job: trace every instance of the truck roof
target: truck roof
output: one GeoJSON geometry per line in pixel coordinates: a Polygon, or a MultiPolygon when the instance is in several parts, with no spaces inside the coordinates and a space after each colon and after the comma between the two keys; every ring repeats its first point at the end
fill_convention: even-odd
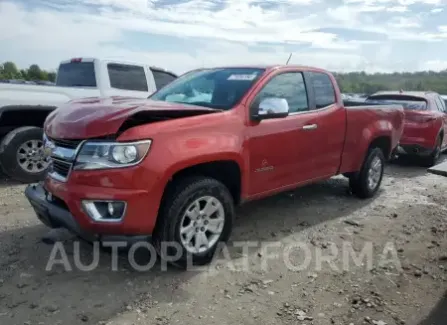
{"type": "Polygon", "coordinates": [[[147,64],[140,61],[136,61],[122,60],[124,59],[109,57],[111,58],[104,58],[82,57],[74,57],[69,59],[61,61],[60,64],[65,64],[73,62],[85,62],[104,61],[109,61],[121,64],[136,65],[145,65],[150,67],[151,69],[168,73],[173,75],[178,76],[178,74],[164,68],[156,66],[148,65],[147,64]]]}
{"type": "Polygon", "coordinates": [[[211,67],[196,69],[195,70],[207,69],[234,68],[243,68],[264,69],[269,70],[284,69],[293,68],[297,69],[317,71],[321,72],[328,73],[328,70],[311,66],[299,65],[264,65],[258,64],[260,65],[235,65],[219,66],[211,67]]]}

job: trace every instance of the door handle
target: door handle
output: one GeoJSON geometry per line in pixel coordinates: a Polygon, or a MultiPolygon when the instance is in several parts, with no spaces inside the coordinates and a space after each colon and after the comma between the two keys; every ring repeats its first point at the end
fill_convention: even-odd
{"type": "Polygon", "coordinates": [[[308,124],[310,125],[305,125],[301,128],[304,130],[312,130],[317,129],[318,125],[317,127],[317,124],[308,124]]]}

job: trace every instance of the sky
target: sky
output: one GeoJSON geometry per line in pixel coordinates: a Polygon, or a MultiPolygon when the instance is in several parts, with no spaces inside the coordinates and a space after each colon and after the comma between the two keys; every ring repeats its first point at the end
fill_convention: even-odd
{"type": "Polygon", "coordinates": [[[202,67],[244,64],[284,64],[292,52],[290,63],[315,66],[339,72],[356,71],[385,72],[447,69],[447,0],[0,0],[0,63],[11,59],[22,69],[35,63],[46,69],[56,69],[60,61],[75,57],[90,57],[122,59],[161,67],[179,73],[202,67]]]}

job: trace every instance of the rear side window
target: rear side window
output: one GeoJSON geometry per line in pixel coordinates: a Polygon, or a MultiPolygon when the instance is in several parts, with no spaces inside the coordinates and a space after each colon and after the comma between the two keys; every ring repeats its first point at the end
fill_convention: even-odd
{"type": "Polygon", "coordinates": [[[152,74],[153,74],[157,90],[160,89],[171,82],[177,78],[175,75],[162,71],[155,69],[151,69],[152,74]]]}
{"type": "Polygon", "coordinates": [[[310,72],[310,81],[314,92],[316,107],[317,109],[326,107],[335,103],[336,101],[335,94],[335,90],[332,82],[330,78],[327,74],[323,73],[315,72],[310,72]]]}
{"type": "Polygon", "coordinates": [[[57,86],[74,87],[95,87],[97,86],[96,82],[94,66],[93,62],[72,62],[68,63],[64,63],[60,65],[57,73],[56,84],[57,86]]]}
{"type": "Polygon", "coordinates": [[[124,90],[141,91],[148,91],[147,79],[145,74],[143,66],[126,65],[122,64],[109,63],[107,67],[110,80],[110,84],[112,88],[120,89],[124,90]]]}
{"type": "Polygon", "coordinates": [[[441,112],[445,112],[446,110],[445,104],[441,97],[437,96],[435,98],[436,104],[438,108],[439,111],[441,112]]]}
{"type": "Polygon", "coordinates": [[[427,101],[423,98],[415,97],[411,96],[397,95],[379,95],[375,96],[371,96],[367,98],[366,103],[381,105],[402,105],[404,109],[409,110],[427,110],[428,104],[427,106],[427,101]]]}

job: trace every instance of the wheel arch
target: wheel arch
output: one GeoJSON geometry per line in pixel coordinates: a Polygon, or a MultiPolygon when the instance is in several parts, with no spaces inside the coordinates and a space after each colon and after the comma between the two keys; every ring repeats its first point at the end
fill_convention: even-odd
{"type": "Polygon", "coordinates": [[[368,153],[370,149],[377,148],[381,149],[385,158],[385,159],[389,159],[390,156],[392,152],[392,141],[390,136],[385,135],[381,135],[376,137],[370,141],[370,143],[366,152],[368,153]]]}
{"type": "Polygon", "coordinates": [[[206,161],[193,164],[186,167],[180,168],[171,173],[165,186],[163,194],[163,197],[168,194],[171,186],[179,180],[187,177],[198,176],[210,177],[219,181],[227,187],[231,194],[235,203],[238,204],[241,202],[242,182],[242,169],[238,161],[231,159],[220,159],[216,160],[206,161]]]}

